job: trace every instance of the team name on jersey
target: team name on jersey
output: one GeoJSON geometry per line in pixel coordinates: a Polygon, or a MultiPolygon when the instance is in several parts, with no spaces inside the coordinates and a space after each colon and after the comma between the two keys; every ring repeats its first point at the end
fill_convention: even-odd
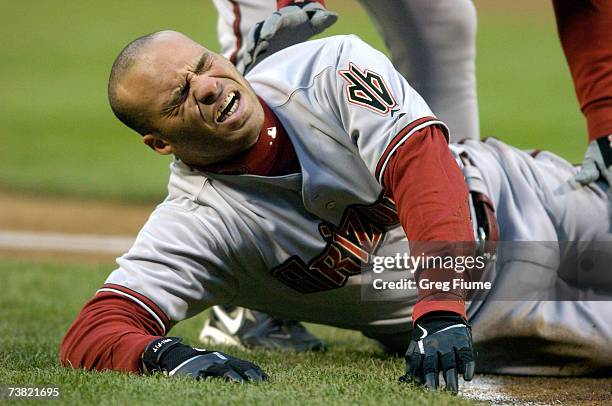
{"type": "Polygon", "coordinates": [[[321,253],[307,263],[298,256],[293,256],[279,266],[270,271],[273,276],[288,286],[302,293],[311,293],[339,288],[345,285],[349,277],[360,273],[362,269],[370,264],[372,255],[376,250],[385,236],[387,230],[399,224],[397,212],[393,201],[383,193],[376,202],[371,205],[353,205],[345,208],[339,227],[327,222],[319,224],[319,232],[327,244],[321,253]]]}
{"type": "Polygon", "coordinates": [[[367,108],[383,116],[387,115],[397,104],[387,85],[382,76],[377,73],[370,70],[362,70],[350,61],[348,70],[341,70],[337,72],[347,82],[346,87],[346,95],[348,102],[357,105],[367,108]]]}

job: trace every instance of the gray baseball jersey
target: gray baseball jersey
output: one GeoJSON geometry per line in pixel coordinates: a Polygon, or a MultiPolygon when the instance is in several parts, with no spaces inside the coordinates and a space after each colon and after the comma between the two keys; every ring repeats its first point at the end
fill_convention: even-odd
{"type": "MultiPolygon", "coordinates": [[[[476,10],[472,0],[359,0],[389,47],[393,64],[427,102],[436,115],[450,127],[451,141],[458,141],[465,138],[480,139],[475,67],[476,47],[476,10]]],[[[240,55],[237,50],[243,43],[253,25],[269,16],[276,10],[277,0],[212,0],[218,12],[217,31],[222,54],[236,63],[240,55]]],[[[340,15],[341,20],[350,19],[350,15],[340,15]]]]}
{"type": "MultiPolygon", "coordinates": [[[[299,159],[301,173],[283,176],[223,175],[196,171],[177,160],[172,163],[167,199],[155,209],[130,251],[117,260],[119,267],[110,275],[103,290],[114,290],[129,297],[129,293],[113,288],[120,285],[149,298],[174,322],[188,318],[215,304],[230,303],[267,312],[278,316],[360,330],[371,336],[408,332],[416,291],[404,290],[392,301],[363,301],[361,295],[368,271],[362,272],[361,265],[373,251],[378,255],[395,255],[399,245],[408,251],[405,234],[400,227],[393,202],[385,196],[379,179],[389,158],[382,153],[399,132],[403,142],[419,129],[429,125],[441,125],[421,98],[395,70],[386,57],[354,36],[340,36],[296,45],[267,58],[246,76],[259,96],[264,99],[283,124],[299,159]],[[371,248],[367,250],[359,245],[366,240],[371,248]]],[[[456,157],[467,152],[475,166],[465,172],[470,189],[487,193],[495,203],[503,241],[610,240],[607,196],[599,187],[583,188],[571,183],[575,169],[553,154],[542,154],[536,158],[494,140],[484,143],[473,141],[451,147],[456,157]]],[[[576,336],[598,351],[612,338],[611,326],[603,324],[603,315],[610,313],[612,302],[545,302],[495,301],[495,290],[487,300],[471,303],[467,312],[474,325],[475,343],[516,335],[548,336],[567,345],[570,352],[576,336]],[[541,330],[542,323],[551,323],[555,328],[541,330]]],[[[553,273],[565,255],[557,251],[555,264],[549,263],[550,255],[542,260],[522,253],[502,255],[496,267],[500,274],[528,269],[553,273]]],[[[273,127],[266,132],[273,137],[273,127]]]]}
{"type": "Polygon", "coordinates": [[[362,305],[360,291],[360,262],[345,253],[337,234],[367,235],[380,246],[376,250],[383,254],[385,245],[405,238],[392,203],[383,194],[379,179],[386,165],[383,152],[392,138],[403,131],[405,141],[415,131],[429,125],[441,125],[421,98],[395,70],[387,58],[354,36],[340,36],[290,47],[265,60],[246,76],[256,93],[267,102],[284,126],[300,161],[301,173],[277,177],[223,175],[193,171],[178,160],[172,164],[168,198],[155,211],[139,235],[133,248],[118,261],[120,267],[107,282],[128,287],[148,297],[176,321],[189,317],[214,304],[231,303],[276,314],[298,319],[364,330],[380,325],[409,328],[414,294],[401,303],[362,305]]]}

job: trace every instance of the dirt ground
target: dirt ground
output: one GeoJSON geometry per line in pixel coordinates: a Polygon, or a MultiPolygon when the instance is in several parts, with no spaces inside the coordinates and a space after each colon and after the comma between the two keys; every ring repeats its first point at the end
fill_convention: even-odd
{"type": "MultiPolygon", "coordinates": [[[[0,191],[0,231],[20,231],[54,233],[108,235],[135,236],[145,222],[156,204],[129,204],[110,202],[100,202],[88,200],[68,200],[59,198],[35,196],[11,193],[0,191]]],[[[0,246],[0,257],[76,262],[86,261],[91,262],[112,262],[117,255],[106,253],[83,253],[58,251],[30,250],[8,248],[0,246]]]]}
{"type": "Polygon", "coordinates": [[[0,229],[74,233],[83,234],[121,235],[129,235],[137,233],[146,220],[155,205],[130,205],[121,203],[105,202],[99,202],[88,200],[68,200],[60,198],[44,197],[17,194],[0,191],[0,229]]]}
{"type": "Polygon", "coordinates": [[[574,378],[513,376],[486,375],[476,377],[473,383],[464,386],[463,392],[465,396],[475,400],[483,401],[488,403],[506,405],[510,404],[515,405],[612,405],[612,378],[590,378],[586,377],[574,378]]]}
{"type": "MultiPolygon", "coordinates": [[[[131,205],[108,202],[99,202],[84,200],[70,200],[14,194],[0,191],[0,230],[51,232],[55,233],[113,235],[135,236],[155,205],[131,205]]],[[[494,376],[479,376],[474,383],[466,386],[464,392],[465,396],[488,403],[499,404],[524,404],[537,405],[544,404],[583,405],[612,405],[612,378],[603,379],[589,378],[554,378],[494,376]]],[[[0,246],[0,259],[8,257],[13,258],[70,261],[87,259],[96,261],[105,260],[112,261],[114,255],[106,254],[102,255],[77,253],[12,250],[3,250],[0,246]]]]}

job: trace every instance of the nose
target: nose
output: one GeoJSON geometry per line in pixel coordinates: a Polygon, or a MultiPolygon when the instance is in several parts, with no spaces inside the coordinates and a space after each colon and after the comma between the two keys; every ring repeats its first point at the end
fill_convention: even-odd
{"type": "Polygon", "coordinates": [[[208,105],[213,104],[220,94],[222,89],[218,82],[215,78],[204,76],[200,76],[193,79],[192,84],[193,94],[196,100],[201,103],[208,105]]]}

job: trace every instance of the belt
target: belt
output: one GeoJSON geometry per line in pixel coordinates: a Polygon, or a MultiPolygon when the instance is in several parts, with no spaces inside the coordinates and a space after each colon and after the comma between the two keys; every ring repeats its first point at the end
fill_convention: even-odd
{"type": "Polygon", "coordinates": [[[482,256],[489,261],[494,260],[498,241],[500,237],[499,226],[496,218],[494,205],[492,201],[486,193],[486,188],[480,170],[474,165],[467,152],[463,151],[458,155],[463,165],[463,172],[470,195],[469,203],[477,246],[477,255],[482,256]]]}

